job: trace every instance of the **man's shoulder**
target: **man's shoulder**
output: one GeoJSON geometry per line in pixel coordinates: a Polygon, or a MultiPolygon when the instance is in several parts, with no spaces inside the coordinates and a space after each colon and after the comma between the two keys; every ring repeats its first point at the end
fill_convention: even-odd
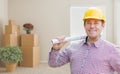
{"type": "Polygon", "coordinates": [[[120,48],[119,46],[109,41],[105,40],[103,40],[104,45],[105,47],[114,48],[120,48]]]}

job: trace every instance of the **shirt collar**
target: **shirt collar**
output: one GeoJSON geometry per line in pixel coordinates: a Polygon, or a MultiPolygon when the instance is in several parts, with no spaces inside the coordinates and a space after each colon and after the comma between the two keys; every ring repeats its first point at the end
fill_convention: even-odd
{"type": "MultiPolygon", "coordinates": [[[[98,47],[97,48],[101,46],[102,42],[102,39],[100,37],[96,42],[92,43],[96,46],[94,47],[98,47]]],[[[87,36],[83,42],[82,44],[87,44],[88,36],[87,36]]]]}
{"type": "Polygon", "coordinates": [[[102,42],[102,39],[100,38],[95,42],[94,43],[96,48],[97,46],[97,48],[101,46],[102,42]]]}
{"type": "Polygon", "coordinates": [[[81,45],[87,44],[87,41],[88,37],[87,35],[83,41],[82,41],[81,45]]]}

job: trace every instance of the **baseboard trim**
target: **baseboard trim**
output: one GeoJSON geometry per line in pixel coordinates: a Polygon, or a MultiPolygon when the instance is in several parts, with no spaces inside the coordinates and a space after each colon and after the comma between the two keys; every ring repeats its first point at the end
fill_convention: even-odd
{"type": "Polygon", "coordinates": [[[42,63],[48,63],[48,61],[39,61],[42,63]]]}

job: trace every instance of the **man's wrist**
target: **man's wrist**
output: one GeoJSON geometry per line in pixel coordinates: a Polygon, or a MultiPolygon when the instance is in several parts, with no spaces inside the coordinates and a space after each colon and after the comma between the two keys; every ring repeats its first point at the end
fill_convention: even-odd
{"type": "Polygon", "coordinates": [[[50,49],[55,50],[57,51],[61,49],[57,48],[59,49],[55,48],[51,47],[53,48],[50,49]]]}

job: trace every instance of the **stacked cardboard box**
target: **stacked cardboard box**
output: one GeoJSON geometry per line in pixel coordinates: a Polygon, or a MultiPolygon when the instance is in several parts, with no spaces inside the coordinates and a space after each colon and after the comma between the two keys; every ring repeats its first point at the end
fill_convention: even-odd
{"type": "Polygon", "coordinates": [[[21,37],[21,47],[23,54],[23,60],[20,64],[21,66],[28,67],[33,67],[37,66],[40,62],[40,50],[38,40],[38,35],[36,34],[22,34],[21,37]]]}
{"type": "Polygon", "coordinates": [[[7,46],[8,45],[13,46],[20,45],[20,26],[16,25],[16,24],[14,20],[9,20],[9,24],[7,25],[5,25],[5,33],[3,35],[3,46],[7,46]]]}

